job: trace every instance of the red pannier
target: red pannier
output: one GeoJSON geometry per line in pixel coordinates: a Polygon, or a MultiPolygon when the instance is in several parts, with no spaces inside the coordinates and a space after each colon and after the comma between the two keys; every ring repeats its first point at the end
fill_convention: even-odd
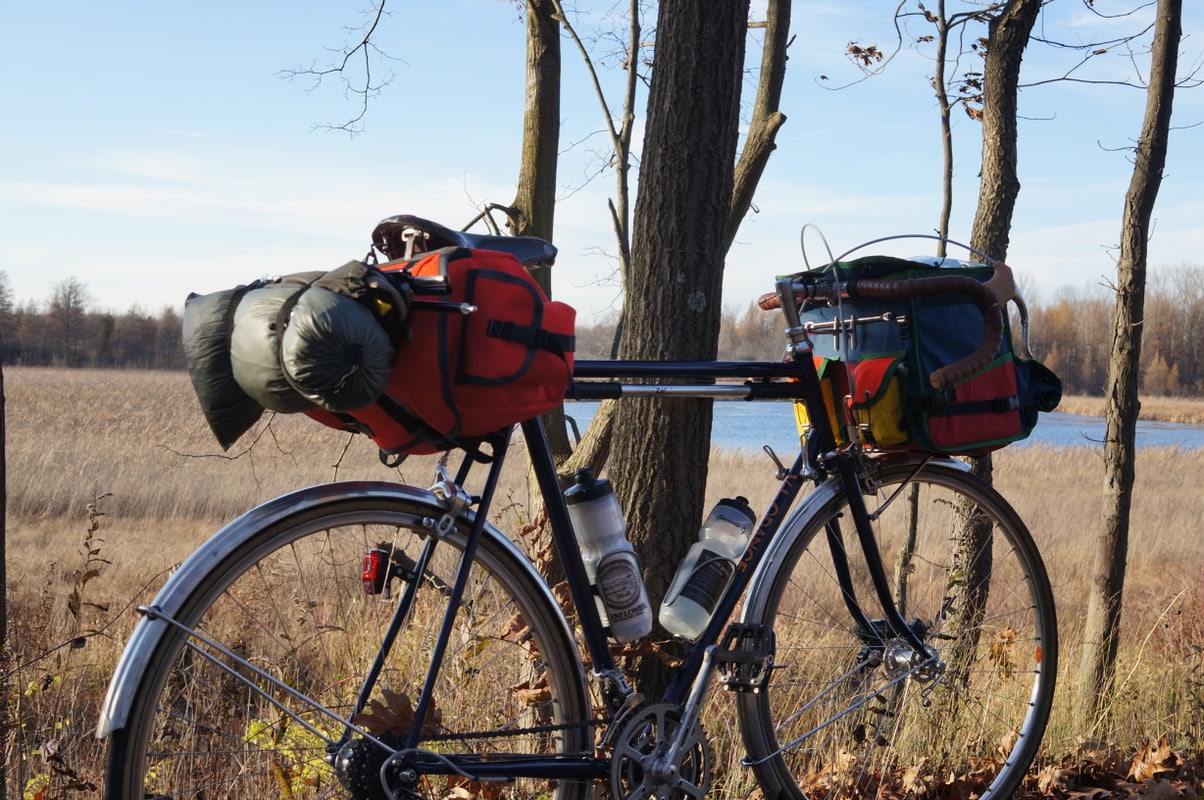
{"type": "Polygon", "coordinates": [[[549,300],[521,262],[508,253],[449,246],[408,260],[389,261],[378,268],[387,275],[438,279],[445,287],[434,303],[426,293],[419,293],[410,307],[406,335],[397,348],[386,390],[374,404],[344,414],[312,409],[308,416],[333,427],[367,433],[386,455],[431,454],[463,445],[554,408],[562,401],[573,373],[575,310],[566,304],[549,300]],[[449,309],[449,303],[475,307],[471,314],[449,309]]]}

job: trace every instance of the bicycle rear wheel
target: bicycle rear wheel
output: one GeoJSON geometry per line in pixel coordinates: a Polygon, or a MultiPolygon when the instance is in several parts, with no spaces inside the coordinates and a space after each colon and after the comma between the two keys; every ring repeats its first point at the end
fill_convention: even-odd
{"type": "MultiPolygon", "coordinates": [[[[416,724],[416,707],[466,541],[469,519],[462,515],[446,534],[433,530],[444,512],[437,504],[378,496],[322,502],[256,530],[201,578],[155,646],[134,695],[128,723],[111,736],[107,790],[113,798],[386,797],[378,776],[387,752],[362,735],[364,731],[396,749],[416,724]],[[388,594],[365,594],[361,563],[368,548],[384,549],[393,567],[388,594]],[[363,714],[355,715],[357,695],[395,617],[402,623],[363,714]],[[395,613],[408,593],[414,597],[403,620],[395,613]],[[353,716],[358,733],[346,725],[353,716]]],[[[485,760],[504,754],[591,754],[592,742],[585,685],[569,629],[521,554],[488,527],[477,551],[421,729],[419,747],[391,772],[394,787],[406,765],[435,763],[462,753],[485,760]]],[[[489,783],[491,797],[584,797],[585,783],[521,778],[503,787],[489,783]]],[[[408,789],[423,797],[479,795],[484,787],[463,774],[421,775],[408,789]]]]}
{"type": "Polygon", "coordinates": [[[835,490],[814,514],[807,514],[766,562],[773,565],[752,591],[745,620],[771,625],[776,635],[775,671],[763,692],[741,696],[740,719],[749,754],[767,796],[809,799],[950,796],[1008,797],[1018,787],[1040,743],[1053,697],[1057,650],[1054,603],[1040,555],[1021,519],[991,487],[951,463],[933,462],[914,475],[916,464],[881,469],[876,486],[866,497],[893,598],[925,646],[922,650],[888,629],[868,577],[844,495],[835,490]],[[832,547],[837,540],[845,547],[857,600],[870,620],[856,625],[837,581],[832,547]]]}

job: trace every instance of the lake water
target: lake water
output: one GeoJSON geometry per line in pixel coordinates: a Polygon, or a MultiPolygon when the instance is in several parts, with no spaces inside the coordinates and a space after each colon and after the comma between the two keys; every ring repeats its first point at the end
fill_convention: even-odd
{"type": "MultiPolygon", "coordinates": [[[[797,436],[792,404],[782,402],[715,401],[712,445],[756,451],[767,443],[780,454],[790,454],[797,446],[797,436]]],[[[1029,438],[1012,446],[1036,445],[1101,447],[1105,429],[1103,418],[1057,413],[1041,414],[1039,422],[1029,438]]],[[[1204,426],[1139,421],[1136,440],[1139,447],[1178,447],[1186,449],[1204,448],[1204,426]]],[[[566,402],[566,413],[575,418],[582,432],[597,409],[596,402],[566,402]]]]}

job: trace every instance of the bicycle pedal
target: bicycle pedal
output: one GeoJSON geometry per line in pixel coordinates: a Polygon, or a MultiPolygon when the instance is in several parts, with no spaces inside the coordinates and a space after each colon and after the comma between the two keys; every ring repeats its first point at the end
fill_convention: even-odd
{"type": "Polygon", "coordinates": [[[743,692],[758,692],[767,685],[773,669],[776,643],[773,630],[768,625],[735,623],[729,626],[719,647],[715,652],[719,683],[728,691],[743,692]]]}

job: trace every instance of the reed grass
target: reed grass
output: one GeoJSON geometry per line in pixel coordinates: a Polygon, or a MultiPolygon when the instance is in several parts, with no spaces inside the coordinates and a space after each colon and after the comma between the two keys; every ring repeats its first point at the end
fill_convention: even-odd
{"type": "MultiPolygon", "coordinates": [[[[1204,404],[1197,399],[1188,397],[1142,396],[1140,402],[1139,419],[1143,420],[1198,425],[1204,424],[1204,404]]],[[[1063,413],[1088,416],[1104,417],[1106,405],[1104,397],[1068,396],[1062,398],[1057,410],[1063,413]]]]}
{"type": "MultiPolygon", "coordinates": [[[[6,368],[8,496],[8,602],[14,671],[6,676],[7,701],[16,726],[3,741],[10,796],[35,798],[40,785],[53,787],[43,798],[85,795],[101,782],[102,750],[90,736],[105,683],[136,618],[131,605],[148,600],[165,575],[218,526],[255,505],[292,489],[337,479],[393,480],[424,486],[432,481],[434,457],[409,459],[396,469],[382,466],[370,441],[332,431],[302,417],[267,418],[228,454],[222,452],[207,429],[185,374],[15,368],[6,368]],[[98,504],[104,515],[90,520],[87,506],[108,493],[98,504]],[[79,586],[91,563],[99,574],[79,586]]],[[[1062,657],[1055,713],[1046,742],[1045,764],[1058,762],[1091,740],[1127,756],[1161,736],[1199,761],[1204,740],[1204,553],[1204,494],[1200,490],[1204,450],[1142,449],[1137,461],[1113,728],[1081,731],[1071,717],[1081,634],[1102,512],[1103,464],[1099,448],[1010,447],[994,455],[995,483],[1030,526],[1047,563],[1058,603],[1062,657]]],[[[710,466],[709,500],[740,493],[763,509],[776,485],[773,462],[759,453],[716,450],[710,466]]],[[[519,507],[529,502],[523,465],[516,463],[503,494],[519,507]]],[[[724,740],[737,734],[728,703],[719,703],[720,712],[707,726],[724,740]]],[[[740,748],[726,741],[716,749],[721,763],[738,762],[740,748]]],[[[1184,414],[1191,421],[1204,420],[1204,402],[1184,414]]]]}

